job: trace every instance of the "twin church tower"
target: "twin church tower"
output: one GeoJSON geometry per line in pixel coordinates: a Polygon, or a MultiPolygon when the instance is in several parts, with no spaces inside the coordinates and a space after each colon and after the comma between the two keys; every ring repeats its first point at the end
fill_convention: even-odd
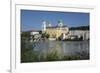
{"type": "Polygon", "coordinates": [[[56,26],[52,26],[49,22],[43,21],[42,24],[42,32],[45,33],[49,35],[49,38],[53,39],[51,38],[53,38],[57,39],[61,37],[63,38],[61,39],[65,39],[65,35],[69,32],[69,28],[66,26],[64,26],[62,20],[59,20],[57,25],[56,26]]]}
{"type": "MultiPolygon", "coordinates": [[[[46,28],[51,27],[51,28],[56,26],[52,26],[51,23],[47,22],[48,21],[43,21],[42,24],[42,31],[46,31],[46,28]]],[[[55,27],[62,27],[63,25],[63,24],[62,20],[59,20],[58,23],[59,24],[55,27]]]]}

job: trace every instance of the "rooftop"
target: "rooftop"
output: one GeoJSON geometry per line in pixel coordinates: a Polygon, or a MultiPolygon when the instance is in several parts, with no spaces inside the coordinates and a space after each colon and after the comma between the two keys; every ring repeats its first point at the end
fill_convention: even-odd
{"type": "Polygon", "coordinates": [[[52,26],[50,27],[45,27],[48,28],[58,28],[63,27],[61,28],[66,27],[68,26],[52,26]]]}

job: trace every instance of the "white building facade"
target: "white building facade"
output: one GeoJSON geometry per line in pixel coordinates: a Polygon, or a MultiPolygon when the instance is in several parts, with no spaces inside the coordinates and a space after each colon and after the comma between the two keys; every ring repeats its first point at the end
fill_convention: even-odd
{"type": "Polygon", "coordinates": [[[82,36],[83,40],[89,40],[90,38],[90,34],[89,30],[70,30],[69,33],[69,38],[74,38],[74,35],[76,37],[77,35],[77,38],[81,38],[82,36]]]}

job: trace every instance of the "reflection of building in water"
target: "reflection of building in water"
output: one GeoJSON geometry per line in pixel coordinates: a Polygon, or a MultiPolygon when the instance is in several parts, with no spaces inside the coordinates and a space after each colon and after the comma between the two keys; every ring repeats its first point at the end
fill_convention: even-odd
{"type": "Polygon", "coordinates": [[[64,26],[62,21],[60,21],[62,20],[58,21],[58,25],[56,26],[51,26],[50,22],[49,24],[46,23],[46,21],[43,21],[42,31],[46,33],[47,34],[49,34],[50,38],[49,36],[50,40],[52,38],[56,38],[57,39],[62,36],[64,37],[62,37],[64,40],[65,36],[66,35],[67,35],[69,31],[69,28],[66,26],[64,26]],[[50,26],[47,26],[48,24],[50,26]]]}
{"type": "Polygon", "coordinates": [[[52,54],[58,55],[59,57],[59,58],[64,55],[63,47],[62,46],[62,42],[54,41],[49,41],[48,45],[49,43],[49,47],[47,53],[52,54]]]}

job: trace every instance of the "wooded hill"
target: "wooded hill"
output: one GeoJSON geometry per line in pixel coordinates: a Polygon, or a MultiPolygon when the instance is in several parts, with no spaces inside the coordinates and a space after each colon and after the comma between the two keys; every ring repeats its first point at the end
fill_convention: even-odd
{"type": "Polygon", "coordinates": [[[77,27],[70,27],[69,30],[89,30],[91,28],[88,26],[81,26],[77,27]]]}

